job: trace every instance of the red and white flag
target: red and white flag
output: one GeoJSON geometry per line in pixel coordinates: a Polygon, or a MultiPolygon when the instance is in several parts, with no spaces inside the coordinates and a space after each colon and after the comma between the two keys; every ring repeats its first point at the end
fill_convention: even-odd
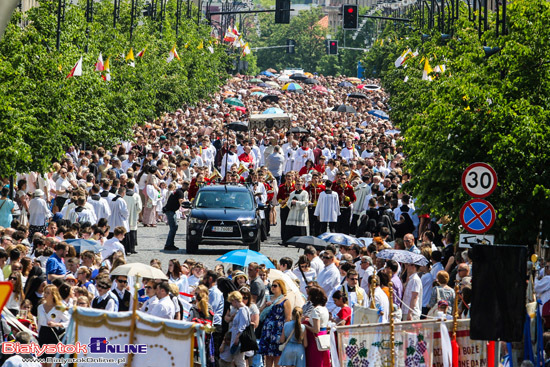
{"type": "Polygon", "coordinates": [[[148,47],[146,47],[142,49],[136,56],[141,58],[142,57],[143,57],[145,52],[147,48],[148,47]]]}
{"type": "Polygon", "coordinates": [[[230,26],[226,32],[224,36],[224,41],[226,42],[230,42],[230,43],[234,42],[237,37],[237,36],[233,31],[232,27],[230,26]]]}
{"type": "Polygon", "coordinates": [[[166,61],[169,63],[170,62],[175,58],[178,60],[180,60],[180,58],[176,50],[176,44],[174,44],[174,45],[171,50],[170,49],[169,55],[166,61]]]}
{"type": "Polygon", "coordinates": [[[105,81],[109,81],[111,80],[110,71],[110,57],[108,57],[105,63],[104,68],[105,73],[102,77],[105,81]]]}
{"type": "Polygon", "coordinates": [[[66,78],[69,78],[75,76],[81,76],[82,74],[82,62],[83,60],[82,55],[76,64],[71,70],[71,71],[67,76],[66,78]]]}
{"type": "Polygon", "coordinates": [[[104,64],[102,56],[102,53],[100,52],[98,59],[95,65],[95,71],[103,71],[104,69],[104,64]]]}

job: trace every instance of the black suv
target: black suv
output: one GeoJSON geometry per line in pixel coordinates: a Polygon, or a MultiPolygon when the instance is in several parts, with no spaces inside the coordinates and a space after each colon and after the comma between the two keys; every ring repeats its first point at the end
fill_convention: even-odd
{"type": "Polygon", "coordinates": [[[249,188],[239,185],[214,185],[202,187],[198,192],[192,204],[184,205],[192,209],[187,220],[186,249],[188,254],[196,253],[200,244],[247,245],[251,250],[260,251],[261,235],[261,219],[258,213],[258,207],[249,188]]]}

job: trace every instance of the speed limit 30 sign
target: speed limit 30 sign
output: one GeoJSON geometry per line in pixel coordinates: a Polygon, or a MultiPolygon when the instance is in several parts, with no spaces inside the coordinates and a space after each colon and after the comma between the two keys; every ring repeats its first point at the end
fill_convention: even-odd
{"type": "Polygon", "coordinates": [[[470,165],[462,174],[462,185],[465,191],[471,196],[477,198],[484,198],[493,193],[497,185],[497,175],[495,171],[492,167],[485,163],[478,162],[470,165]]]}

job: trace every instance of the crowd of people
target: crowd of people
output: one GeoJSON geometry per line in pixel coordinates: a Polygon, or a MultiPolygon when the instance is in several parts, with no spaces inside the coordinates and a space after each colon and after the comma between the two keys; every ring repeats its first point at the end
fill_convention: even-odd
{"type": "Polygon", "coordinates": [[[179,220],[187,218],[182,202],[193,200],[201,186],[217,183],[249,185],[259,203],[265,204],[263,238],[271,237],[270,226],[281,224],[281,245],[288,245],[289,238],[308,234],[316,236],[328,231],[372,239],[369,245],[329,246],[321,252],[309,246],[297,260],[286,257],[271,261],[298,286],[306,304],[298,308],[287,296],[289,285],[284,279],[268,280],[269,270],[262,264],[251,263],[245,268],[216,266],[213,270],[188,257],[182,263],[175,257],[166,265],[155,259],[149,264],[165,271],[168,280],[146,279],[138,293],[138,309],[162,318],[191,320],[212,325],[214,331],[207,336],[209,363],[222,366],[330,366],[330,353],[323,343],[331,325],[349,325],[354,317],[354,305],[379,309],[379,322],[388,322],[390,298],[404,321],[453,313],[457,296],[460,316],[468,317],[471,259],[456,247],[453,233],[440,233],[440,221],[415,208],[414,200],[401,189],[410,177],[402,168],[405,156],[399,145],[400,134],[387,119],[381,119],[368,112],[388,109],[387,96],[382,89],[367,91],[357,99],[347,95],[361,90],[344,78],[312,76],[324,89],[303,84],[302,93],[279,91],[286,79],[265,76],[263,85],[245,77],[232,79],[209,100],[168,113],[154,121],[135,127],[134,139],[112,147],[70,148],[46,175],[33,172],[18,175],[13,201],[5,181],[0,193],[0,279],[12,281],[15,289],[6,307],[30,329],[37,331],[40,344],[59,342],[69,321],[69,313],[59,311],[59,306],[91,307],[111,311],[131,311],[134,301],[133,278],[111,273],[138,250],[137,226],[154,227],[162,220],[170,226],[164,250],[178,250],[174,242],[179,220]],[[291,115],[289,126],[240,132],[225,128],[231,122],[243,120],[270,107],[278,108],[291,115]],[[429,265],[402,264],[376,257],[379,252],[387,248],[403,249],[426,256],[429,265]],[[252,324],[258,347],[243,351],[238,345],[252,324]],[[100,250],[79,251],[70,241],[76,239],[96,240],[100,250]],[[334,105],[350,105],[356,113],[332,112],[334,105]],[[229,96],[243,100],[244,108],[224,103],[229,96]],[[291,127],[303,127],[307,132],[293,134],[291,127]],[[455,280],[460,283],[460,294],[455,294],[455,280]],[[272,96],[267,102],[259,89],[272,96]]]}

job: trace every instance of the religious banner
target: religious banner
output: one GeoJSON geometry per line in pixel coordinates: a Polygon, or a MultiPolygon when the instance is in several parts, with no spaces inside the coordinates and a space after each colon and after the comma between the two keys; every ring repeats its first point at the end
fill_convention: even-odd
{"type": "MultiPolygon", "coordinates": [[[[343,326],[337,328],[339,359],[340,367],[421,367],[442,366],[441,334],[440,330],[441,320],[423,320],[415,322],[395,322],[394,327],[394,340],[395,360],[392,366],[391,359],[391,337],[389,324],[374,324],[343,326]]],[[[460,350],[459,366],[486,366],[486,349],[483,342],[469,340],[469,320],[459,320],[458,325],[457,339],[460,350]]],[[[447,329],[452,330],[452,322],[446,321],[447,329]]]]}
{"type": "MultiPolygon", "coordinates": [[[[459,348],[459,355],[458,359],[460,367],[474,367],[487,366],[487,346],[485,341],[474,340],[470,339],[469,320],[459,320],[456,335],[459,348]]],[[[441,344],[441,334],[436,329],[434,333],[433,356],[433,367],[443,367],[441,344]]],[[[452,324],[446,323],[450,331],[452,327],[452,324]]]]}
{"type": "Polygon", "coordinates": [[[200,356],[197,360],[203,365],[207,365],[204,353],[204,333],[201,329],[201,325],[184,321],[171,320],[163,319],[140,312],[136,313],[135,324],[132,328],[132,312],[109,312],[97,309],[81,308],[71,310],[72,315],[64,344],[79,346],[77,354],[64,357],[77,358],[79,367],[90,367],[99,365],[107,367],[127,365],[129,354],[132,354],[131,366],[148,367],[157,367],[162,360],[162,366],[169,367],[182,367],[193,366],[195,357],[194,348],[197,343],[200,356]],[[133,340],[129,341],[132,333],[133,340]]]}

